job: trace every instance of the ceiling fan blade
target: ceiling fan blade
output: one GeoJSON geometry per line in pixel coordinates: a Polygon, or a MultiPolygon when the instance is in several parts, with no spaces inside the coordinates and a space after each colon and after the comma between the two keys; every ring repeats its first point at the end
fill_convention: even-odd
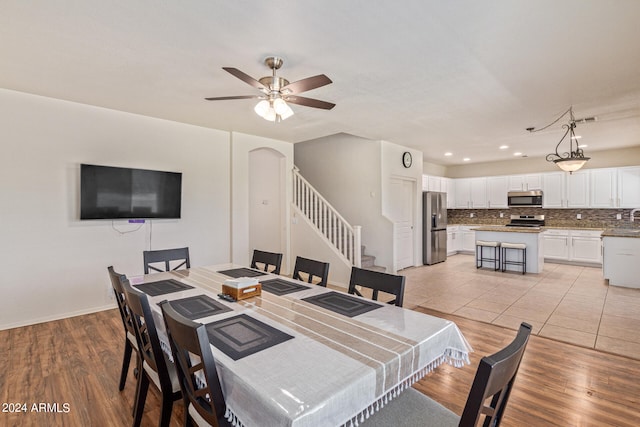
{"type": "Polygon", "coordinates": [[[268,91],[269,89],[264,85],[257,80],[243,72],[235,68],[229,67],[223,67],[223,69],[246,83],[258,89],[268,91]]]}
{"type": "Polygon", "coordinates": [[[315,99],[297,96],[285,96],[284,100],[291,103],[305,106],[310,107],[324,109],[329,110],[333,108],[335,104],[315,99]]]}
{"type": "Polygon", "coordinates": [[[222,100],[226,100],[247,99],[266,99],[262,96],[254,95],[248,95],[246,96],[234,96],[216,97],[212,97],[204,98],[204,99],[209,101],[222,100]]]}
{"type": "Polygon", "coordinates": [[[307,91],[327,85],[333,82],[326,75],[322,74],[318,75],[293,82],[281,88],[280,92],[285,95],[299,93],[307,91]]]}

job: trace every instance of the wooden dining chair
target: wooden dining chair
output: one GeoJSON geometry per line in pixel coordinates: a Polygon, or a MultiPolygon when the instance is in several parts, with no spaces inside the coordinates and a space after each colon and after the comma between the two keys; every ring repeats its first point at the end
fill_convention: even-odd
{"type": "Polygon", "coordinates": [[[461,417],[420,392],[413,388],[409,388],[388,403],[378,412],[360,424],[364,427],[408,426],[463,427],[474,427],[480,423],[484,426],[499,427],[531,332],[531,325],[522,322],[514,340],[504,348],[492,355],[483,357],[480,362],[461,417]]]}
{"type": "Polygon", "coordinates": [[[174,364],[168,358],[167,354],[162,350],[152,312],[149,303],[147,295],[135,289],[126,281],[124,285],[126,300],[131,311],[139,350],[142,360],[142,369],[138,376],[138,384],[134,409],[134,427],[140,426],[144,410],[149,385],[153,384],[161,394],[162,403],[159,427],[165,427],[169,426],[173,406],[173,402],[181,398],[181,394],[179,382],[174,364]]]}
{"type": "Polygon", "coordinates": [[[327,286],[329,267],[329,263],[318,261],[297,256],[296,259],[293,275],[293,279],[299,280],[303,280],[299,273],[306,273],[308,276],[308,283],[312,283],[314,277],[321,280],[316,284],[325,287],[327,286]]]}
{"type": "Polygon", "coordinates": [[[144,269],[144,273],[149,274],[150,270],[157,272],[162,272],[176,270],[183,268],[190,268],[189,247],[182,247],[184,248],[165,249],[163,250],[143,251],[144,269]],[[174,263],[173,268],[171,265],[172,261],[174,263]]]}
{"type": "Polygon", "coordinates": [[[254,250],[252,259],[251,264],[251,268],[260,269],[257,264],[264,264],[263,271],[275,274],[280,274],[281,267],[283,256],[283,254],[279,253],[275,253],[258,250],[254,250]],[[269,267],[274,267],[273,271],[269,271],[269,267]]]}
{"type": "Polygon", "coordinates": [[[363,296],[355,286],[359,286],[372,289],[372,300],[378,300],[378,295],[380,291],[395,295],[395,298],[387,303],[402,307],[404,294],[405,281],[405,277],[381,272],[352,267],[348,293],[363,296]]]}
{"type": "Polygon", "coordinates": [[[168,301],[164,301],[160,304],[162,310],[167,334],[181,387],[185,410],[185,427],[194,424],[198,426],[231,427],[231,423],[225,418],[226,410],[226,405],[205,325],[189,320],[177,312],[168,301]]]}
{"type": "Polygon", "coordinates": [[[125,275],[115,272],[113,266],[109,266],[108,271],[121,318],[123,323],[125,335],[124,351],[119,386],[121,392],[125,386],[131,359],[133,356],[133,351],[135,351],[136,365],[133,375],[137,376],[141,369],[141,359],[139,355],[135,329],[129,308],[126,302],[125,297],[124,284],[127,280],[125,275]]]}

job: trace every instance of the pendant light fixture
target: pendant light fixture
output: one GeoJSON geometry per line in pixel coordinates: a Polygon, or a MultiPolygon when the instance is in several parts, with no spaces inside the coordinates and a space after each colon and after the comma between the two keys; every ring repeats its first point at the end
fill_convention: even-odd
{"type": "MultiPolygon", "coordinates": [[[[583,150],[578,143],[579,136],[575,136],[576,120],[571,106],[567,111],[550,124],[542,128],[538,129],[531,127],[526,130],[532,133],[545,130],[559,121],[568,114],[569,116],[569,121],[561,127],[565,129],[565,132],[555,148],[555,152],[551,153],[546,156],[546,161],[555,163],[562,170],[570,173],[574,172],[582,168],[591,157],[585,157],[583,150]],[[567,137],[569,136],[568,140],[569,146],[569,151],[560,154],[558,150],[560,146],[567,137]]],[[[580,122],[596,121],[596,117],[588,117],[590,118],[581,119],[580,122]]]]}

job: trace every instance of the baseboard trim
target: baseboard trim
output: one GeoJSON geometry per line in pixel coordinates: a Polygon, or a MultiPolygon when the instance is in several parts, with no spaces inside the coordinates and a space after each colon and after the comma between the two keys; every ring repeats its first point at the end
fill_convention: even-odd
{"type": "Polygon", "coordinates": [[[27,326],[53,321],[79,316],[112,309],[117,308],[116,302],[110,304],[77,311],[58,314],[13,323],[4,324],[0,325],[0,330],[4,330],[27,326]]]}

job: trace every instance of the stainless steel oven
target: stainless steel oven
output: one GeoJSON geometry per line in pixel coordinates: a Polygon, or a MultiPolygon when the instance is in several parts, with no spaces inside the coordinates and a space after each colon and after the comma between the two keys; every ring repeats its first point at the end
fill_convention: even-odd
{"type": "Polygon", "coordinates": [[[518,191],[508,192],[508,207],[542,207],[543,203],[543,194],[541,190],[534,190],[532,191],[518,191]]]}

